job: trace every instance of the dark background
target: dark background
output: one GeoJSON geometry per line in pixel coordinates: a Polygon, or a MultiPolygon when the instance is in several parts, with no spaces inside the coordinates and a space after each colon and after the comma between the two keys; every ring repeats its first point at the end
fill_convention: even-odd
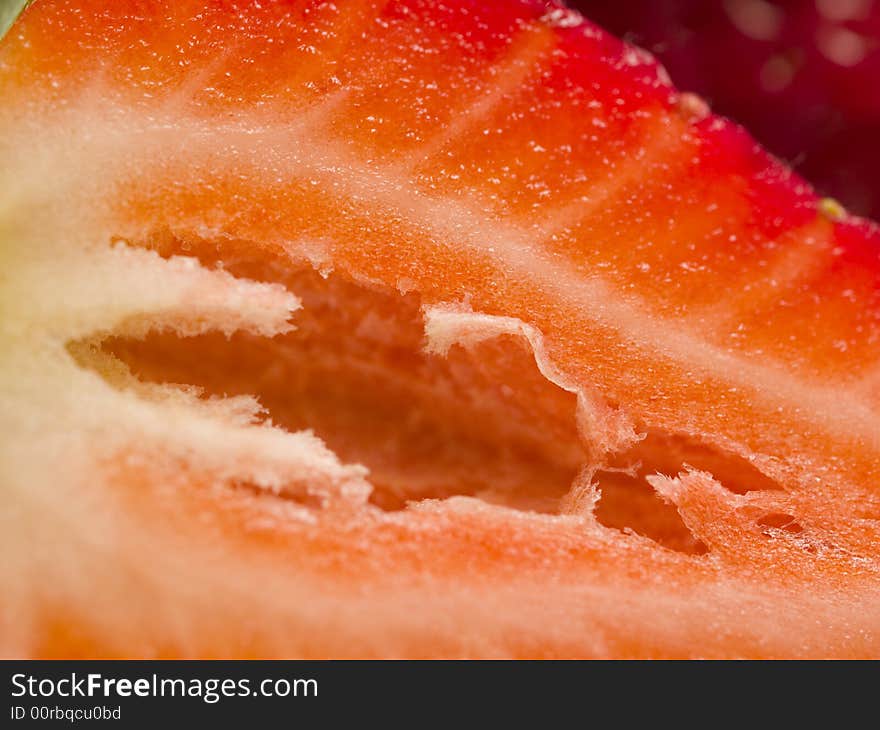
{"type": "Polygon", "coordinates": [[[709,101],[714,111],[743,124],[767,149],[788,162],[823,195],[837,198],[850,212],[880,219],[880,0],[617,0],[569,0],[569,4],[614,34],[651,51],[663,63],[679,90],[697,92],[709,101]]]}

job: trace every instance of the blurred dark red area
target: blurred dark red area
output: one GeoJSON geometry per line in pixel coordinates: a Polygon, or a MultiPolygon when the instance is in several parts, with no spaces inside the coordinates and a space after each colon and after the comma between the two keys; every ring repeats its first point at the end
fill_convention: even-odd
{"type": "Polygon", "coordinates": [[[614,34],[655,53],[680,89],[699,93],[709,101],[714,111],[742,123],[764,146],[789,163],[824,195],[835,197],[852,212],[880,219],[880,0],[617,0],[569,0],[569,4],[614,34]]]}

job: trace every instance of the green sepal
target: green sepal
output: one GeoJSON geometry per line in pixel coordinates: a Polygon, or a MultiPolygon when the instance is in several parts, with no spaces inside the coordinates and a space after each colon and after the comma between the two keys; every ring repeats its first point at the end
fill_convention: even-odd
{"type": "Polygon", "coordinates": [[[28,5],[34,0],[0,0],[0,40],[4,36],[27,5],[28,5]]]}

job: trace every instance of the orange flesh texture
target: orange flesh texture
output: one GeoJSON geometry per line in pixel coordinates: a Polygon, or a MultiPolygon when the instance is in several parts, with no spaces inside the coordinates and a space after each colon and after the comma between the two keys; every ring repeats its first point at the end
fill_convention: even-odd
{"type": "MultiPolygon", "coordinates": [[[[343,462],[367,465],[370,499],[358,501],[317,484],[289,484],[276,491],[201,469],[143,439],[95,441],[82,459],[91,479],[27,484],[2,471],[4,580],[0,649],[8,656],[195,656],[860,657],[880,655],[879,230],[865,221],[829,217],[808,187],[723,119],[693,114],[652,60],[563,9],[543,2],[285,2],[260,4],[37,0],[0,43],[0,260],[15,259],[15,241],[37,236],[91,252],[115,242],[197,260],[240,278],[281,284],[303,301],[282,334],[98,331],[64,339],[79,368],[94,368],[95,351],[120,358],[142,382],[197,384],[207,396],[256,395],[273,423],[289,431],[311,428],[343,462]],[[434,338],[458,332],[444,347],[431,347],[434,338]]],[[[17,421],[2,411],[9,435],[17,421]]]]}

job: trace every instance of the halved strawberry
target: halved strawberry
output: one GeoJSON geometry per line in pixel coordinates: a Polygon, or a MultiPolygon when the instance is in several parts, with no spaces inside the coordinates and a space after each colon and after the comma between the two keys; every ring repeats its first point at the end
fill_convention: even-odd
{"type": "Polygon", "coordinates": [[[239,3],[196,0],[37,0],[0,43],[0,272],[0,486],[2,493],[3,654],[32,656],[868,656],[880,649],[878,377],[878,230],[826,203],[738,129],[671,88],[655,62],[555,4],[535,0],[239,3]]]}

